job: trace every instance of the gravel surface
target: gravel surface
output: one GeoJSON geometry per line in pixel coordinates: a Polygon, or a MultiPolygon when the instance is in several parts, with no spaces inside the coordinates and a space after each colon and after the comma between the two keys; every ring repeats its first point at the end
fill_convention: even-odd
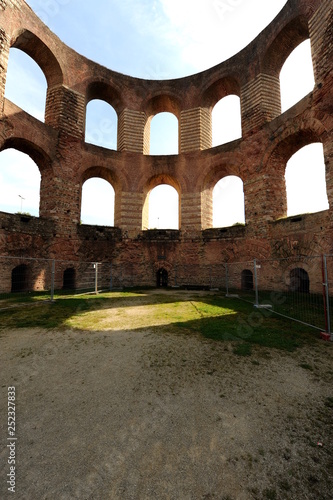
{"type": "Polygon", "coordinates": [[[88,332],[61,330],[22,329],[2,332],[0,340],[1,384],[1,473],[0,498],[65,500],[74,499],[168,499],[172,500],[199,499],[239,500],[254,499],[333,499],[333,345],[322,341],[292,353],[254,347],[252,357],[235,356],[231,342],[217,343],[192,334],[170,334],[165,327],[142,331],[88,332]],[[9,472],[7,438],[7,386],[14,386],[16,402],[15,495],[8,491],[7,476],[9,472]]]}

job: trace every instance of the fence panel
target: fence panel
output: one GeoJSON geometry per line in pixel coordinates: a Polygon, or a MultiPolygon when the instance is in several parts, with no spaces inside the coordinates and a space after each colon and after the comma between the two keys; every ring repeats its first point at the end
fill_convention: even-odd
{"type": "Polygon", "coordinates": [[[323,293],[322,260],[321,256],[302,257],[292,257],[284,259],[257,261],[258,303],[260,305],[267,304],[272,306],[273,311],[277,313],[306,324],[323,331],[325,330],[325,301],[323,293]]]}
{"type": "Polygon", "coordinates": [[[0,298],[2,307],[11,302],[26,301],[33,299],[52,299],[55,293],[75,293],[107,291],[136,286],[163,286],[219,290],[229,296],[236,296],[251,303],[257,307],[269,307],[273,312],[314,327],[332,336],[333,300],[333,254],[324,256],[303,256],[264,260],[253,259],[241,262],[223,263],[202,266],[178,263],[172,269],[167,271],[161,268],[157,273],[154,267],[147,273],[146,267],[137,267],[132,263],[115,264],[108,263],[39,259],[20,257],[0,257],[0,298]]]}
{"type": "Polygon", "coordinates": [[[327,312],[327,320],[326,318],[327,330],[325,330],[331,334],[331,340],[333,340],[333,280],[333,254],[325,255],[323,273],[323,280],[325,291],[325,305],[327,312]]]}
{"type": "Polygon", "coordinates": [[[235,295],[239,296],[239,297],[252,303],[255,303],[256,299],[255,272],[255,260],[231,263],[225,263],[226,289],[226,294],[230,296],[235,295]]]}
{"type": "Polygon", "coordinates": [[[46,299],[52,299],[55,293],[99,292],[103,290],[110,290],[112,287],[112,267],[110,263],[87,262],[42,259],[38,259],[19,257],[0,257],[1,272],[0,273],[0,299],[4,305],[3,301],[10,302],[21,300],[28,301],[32,298],[40,297],[46,299]]]}

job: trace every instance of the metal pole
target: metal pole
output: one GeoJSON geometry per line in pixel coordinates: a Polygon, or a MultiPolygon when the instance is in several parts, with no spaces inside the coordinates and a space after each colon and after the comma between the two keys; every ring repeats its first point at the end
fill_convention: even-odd
{"type": "MultiPolygon", "coordinates": [[[[326,303],[326,312],[327,330],[327,334],[328,332],[331,336],[330,314],[329,294],[328,284],[328,280],[327,261],[327,257],[325,254],[323,259],[324,263],[324,276],[325,280],[324,287],[325,285],[326,303]]],[[[333,340],[332,337],[331,340],[333,340]]]]}
{"type": "Polygon", "coordinates": [[[98,292],[98,263],[95,263],[95,294],[99,293],[98,292]]]}
{"type": "Polygon", "coordinates": [[[112,266],[112,262],[110,265],[110,290],[112,290],[113,286],[113,280],[112,273],[113,271],[112,266]]]}
{"type": "Polygon", "coordinates": [[[54,299],[55,281],[55,261],[53,258],[51,266],[51,300],[53,303],[54,299]]]}
{"type": "Polygon", "coordinates": [[[229,282],[228,269],[228,265],[229,264],[225,263],[225,267],[226,281],[226,294],[228,297],[229,293],[229,285],[228,280],[229,282]]]}
{"type": "Polygon", "coordinates": [[[257,308],[259,304],[258,289],[258,284],[257,267],[257,262],[255,258],[254,261],[254,269],[255,287],[255,305],[257,308]]]}

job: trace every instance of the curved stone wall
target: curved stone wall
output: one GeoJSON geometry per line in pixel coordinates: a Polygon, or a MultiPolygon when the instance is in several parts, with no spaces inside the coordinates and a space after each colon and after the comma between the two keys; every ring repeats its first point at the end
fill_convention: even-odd
{"type": "MultiPolygon", "coordinates": [[[[276,242],[291,239],[301,242],[310,237],[313,243],[311,251],[316,254],[332,252],[332,208],[320,213],[304,215],[292,225],[286,215],[286,192],[284,176],[287,160],[301,147],[318,141],[324,145],[327,190],[330,207],[333,207],[332,112],[332,9],[330,0],[290,0],[271,24],[250,44],[232,58],[206,71],[184,78],[160,81],[139,79],[117,73],[88,60],[65,45],[41,22],[23,0],[1,0],[0,8],[0,150],[13,147],[30,155],[41,171],[40,219],[53,222],[53,239],[48,233],[47,244],[39,249],[41,256],[74,259],[108,260],[137,263],[138,284],[146,272],[145,265],[159,267],[158,256],[164,254],[164,267],[172,267],[175,262],[188,262],[195,265],[256,257],[278,257],[276,242]],[[45,123],[41,123],[4,98],[8,56],[10,47],[19,48],[32,57],[44,72],[48,84],[45,111],[45,123]],[[281,115],[279,72],[284,62],[293,49],[306,39],[310,39],[315,73],[314,91],[281,115]],[[115,190],[115,225],[121,232],[106,231],[109,237],[92,236],[92,229],[80,227],[81,195],[83,182],[92,177],[100,177],[110,182],[115,190]],[[212,229],[212,190],[217,181],[227,175],[238,175],[244,183],[246,225],[242,228],[212,229]],[[169,232],[143,231],[147,225],[147,195],[152,188],[161,183],[168,183],[177,189],[180,199],[180,229],[176,238],[169,232]],[[118,117],[117,152],[84,143],[86,106],[94,98],[103,99],[114,107],[118,117]],[[237,94],[241,100],[242,139],[212,148],[212,108],[222,97],[237,94]],[[149,128],[152,117],[162,111],[174,112],[179,122],[179,154],[171,156],[149,156],[149,128]]],[[[15,248],[13,243],[21,231],[15,223],[13,232],[7,224],[0,231],[0,254],[34,255],[33,245],[15,248]]],[[[34,222],[30,238],[41,238],[34,222]]],[[[0,218],[8,220],[8,214],[0,214],[0,218]]],[[[29,232],[28,224],[21,232],[29,232]]]]}

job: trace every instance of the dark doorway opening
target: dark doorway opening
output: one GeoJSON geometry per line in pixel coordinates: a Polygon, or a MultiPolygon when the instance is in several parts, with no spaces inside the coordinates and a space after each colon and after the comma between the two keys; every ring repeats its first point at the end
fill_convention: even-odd
{"type": "Polygon", "coordinates": [[[15,293],[28,291],[28,266],[23,264],[16,267],[12,270],[11,279],[11,292],[15,293]]]}
{"type": "Polygon", "coordinates": [[[168,273],[164,268],[160,268],[157,272],[157,276],[156,274],[157,280],[157,287],[167,287],[168,285],[168,273]]]}
{"type": "Polygon", "coordinates": [[[244,291],[248,291],[253,290],[254,286],[253,279],[253,274],[251,270],[246,270],[243,270],[241,276],[241,289],[244,291]]]}
{"type": "Polygon", "coordinates": [[[308,274],[303,268],[296,268],[290,271],[290,290],[294,292],[309,293],[310,289],[310,282],[308,274]]]}
{"type": "Polygon", "coordinates": [[[63,289],[67,290],[71,290],[75,289],[75,269],[73,268],[69,268],[65,270],[63,276],[63,289]]]}

